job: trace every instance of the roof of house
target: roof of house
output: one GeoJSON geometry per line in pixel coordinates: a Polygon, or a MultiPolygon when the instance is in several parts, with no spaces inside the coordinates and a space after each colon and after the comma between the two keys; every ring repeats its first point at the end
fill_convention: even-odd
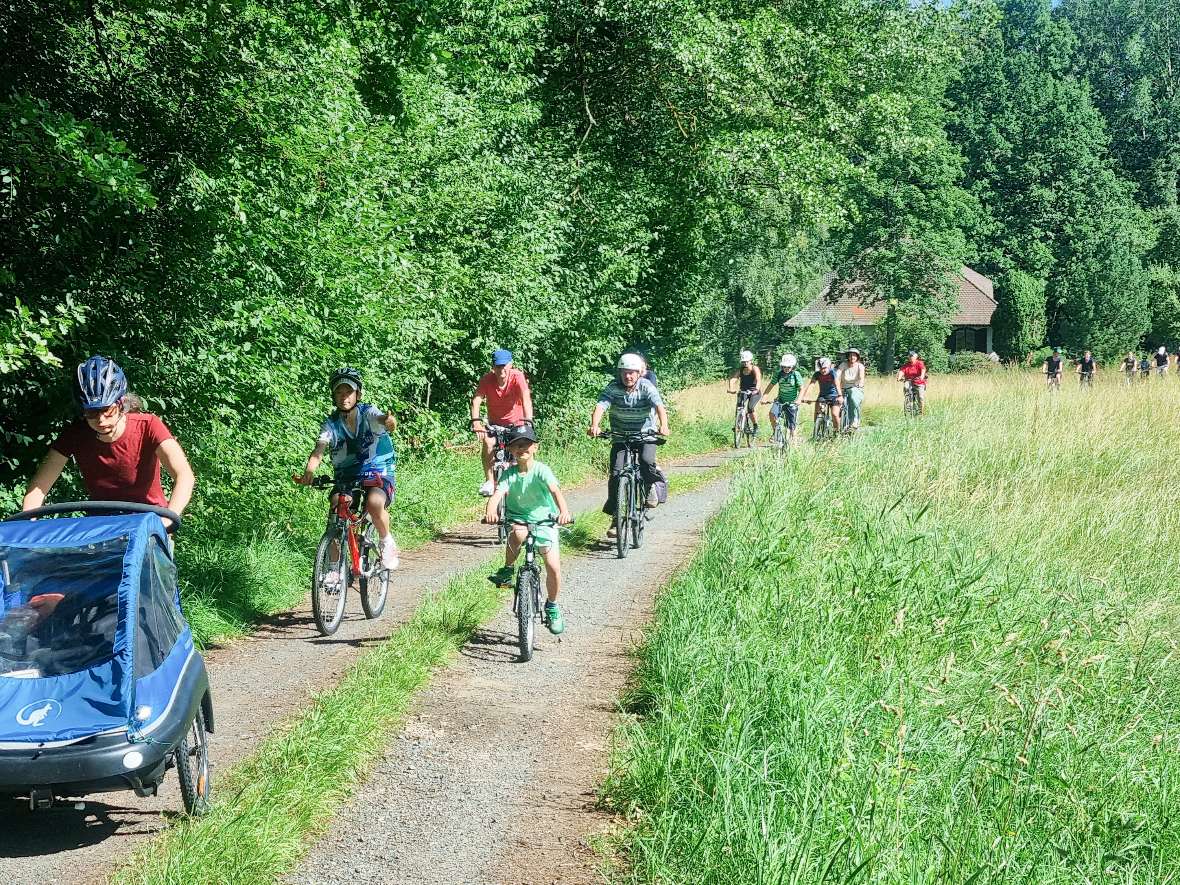
{"type": "MultiPolygon", "coordinates": [[[[838,295],[832,297],[831,290],[835,277],[829,274],[819,296],[785,323],[789,327],[826,326],[876,326],[884,317],[886,306],[882,300],[865,306],[861,303],[866,283],[859,280],[849,281],[842,286],[838,295]]],[[[959,287],[959,307],[950,320],[951,326],[988,326],[997,305],[991,280],[963,264],[956,277],[959,287]]]]}

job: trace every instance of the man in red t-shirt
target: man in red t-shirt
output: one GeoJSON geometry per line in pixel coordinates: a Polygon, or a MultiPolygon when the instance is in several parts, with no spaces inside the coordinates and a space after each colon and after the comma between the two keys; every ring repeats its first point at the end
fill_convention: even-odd
{"type": "Polygon", "coordinates": [[[512,427],[533,421],[533,408],[528,381],[524,373],[512,366],[513,354],[503,349],[493,352],[492,369],[481,378],[471,402],[471,416],[472,426],[481,441],[481,451],[485,480],[478,493],[486,497],[494,494],[493,464],[494,436],[488,433],[488,425],[499,428],[512,427]],[[487,425],[483,424],[481,417],[481,405],[486,401],[487,406],[487,425]]]}
{"type": "Polygon", "coordinates": [[[143,503],[168,508],[180,515],[190,501],[195,481],[193,472],[181,447],[161,420],[153,415],[128,411],[133,395],[128,395],[126,379],[121,369],[109,358],[96,356],[79,365],[75,382],[75,392],[83,417],[67,427],[53,443],[29,484],[21,508],[27,510],[41,506],[70,459],[74,459],[91,499],[143,503]],[[173,479],[172,496],[164,496],[160,474],[161,463],[173,479]]]}
{"type": "Polygon", "coordinates": [[[919,412],[924,414],[925,398],[925,392],[927,380],[927,374],[925,365],[916,351],[909,351],[907,360],[898,371],[897,381],[910,381],[918,397],[919,405],[919,412]]]}

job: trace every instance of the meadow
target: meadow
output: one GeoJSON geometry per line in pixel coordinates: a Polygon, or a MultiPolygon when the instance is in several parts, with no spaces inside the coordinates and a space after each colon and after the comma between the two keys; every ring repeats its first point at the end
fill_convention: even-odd
{"type": "Polygon", "coordinates": [[[817,452],[807,445],[779,460],[768,453],[739,468],[731,501],[711,526],[694,563],[665,590],[641,654],[603,800],[630,822],[616,847],[619,881],[704,883],[1169,882],[1180,875],[1180,662],[1178,658],[1180,519],[1175,451],[1180,440],[1180,380],[1172,377],[1126,389],[1113,377],[1088,393],[1073,386],[1051,396],[1033,374],[1001,372],[981,377],[934,379],[929,415],[914,422],[901,419],[897,390],[880,380],[870,395],[872,427],[858,438],[817,452]]]}

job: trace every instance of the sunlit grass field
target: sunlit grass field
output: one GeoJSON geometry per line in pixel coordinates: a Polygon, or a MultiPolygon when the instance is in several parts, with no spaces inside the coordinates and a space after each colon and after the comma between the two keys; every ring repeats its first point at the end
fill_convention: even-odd
{"type": "Polygon", "coordinates": [[[732,500],[712,526],[698,559],[664,592],[628,703],[637,719],[621,734],[604,800],[627,814],[633,825],[621,844],[625,880],[690,883],[1165,882],[1180,879],[1180,656],[1180,380],[1168,377],[1126,389],[1115,377],[1091,391],[1045,392],[1039,375],[1001,372],[983,378],[934,378],[929,415],[915,422],[901,420],[898,390],[880,381],[874,429],[818,454],[808,445],[778,461],[768,454],[741,468],[732,500]]]}

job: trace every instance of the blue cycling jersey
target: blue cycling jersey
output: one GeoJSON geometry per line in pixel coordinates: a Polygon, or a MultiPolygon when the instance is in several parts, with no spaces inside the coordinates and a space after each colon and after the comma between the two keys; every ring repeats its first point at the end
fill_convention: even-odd
{"type": "Polygon", "coordinates": [[[396,454],[392,440],[384,425],[387,415],[369,404],[361,403],[356,406],[357,417],[355,433],[349,431],[345,415],[335,411],[326,419],[321,428],[319,443],[329,453],[333,466],[335,480],[339,483],[355,482],[370,474],[377,474],[393,480],[395,474],[396,454]]]}

